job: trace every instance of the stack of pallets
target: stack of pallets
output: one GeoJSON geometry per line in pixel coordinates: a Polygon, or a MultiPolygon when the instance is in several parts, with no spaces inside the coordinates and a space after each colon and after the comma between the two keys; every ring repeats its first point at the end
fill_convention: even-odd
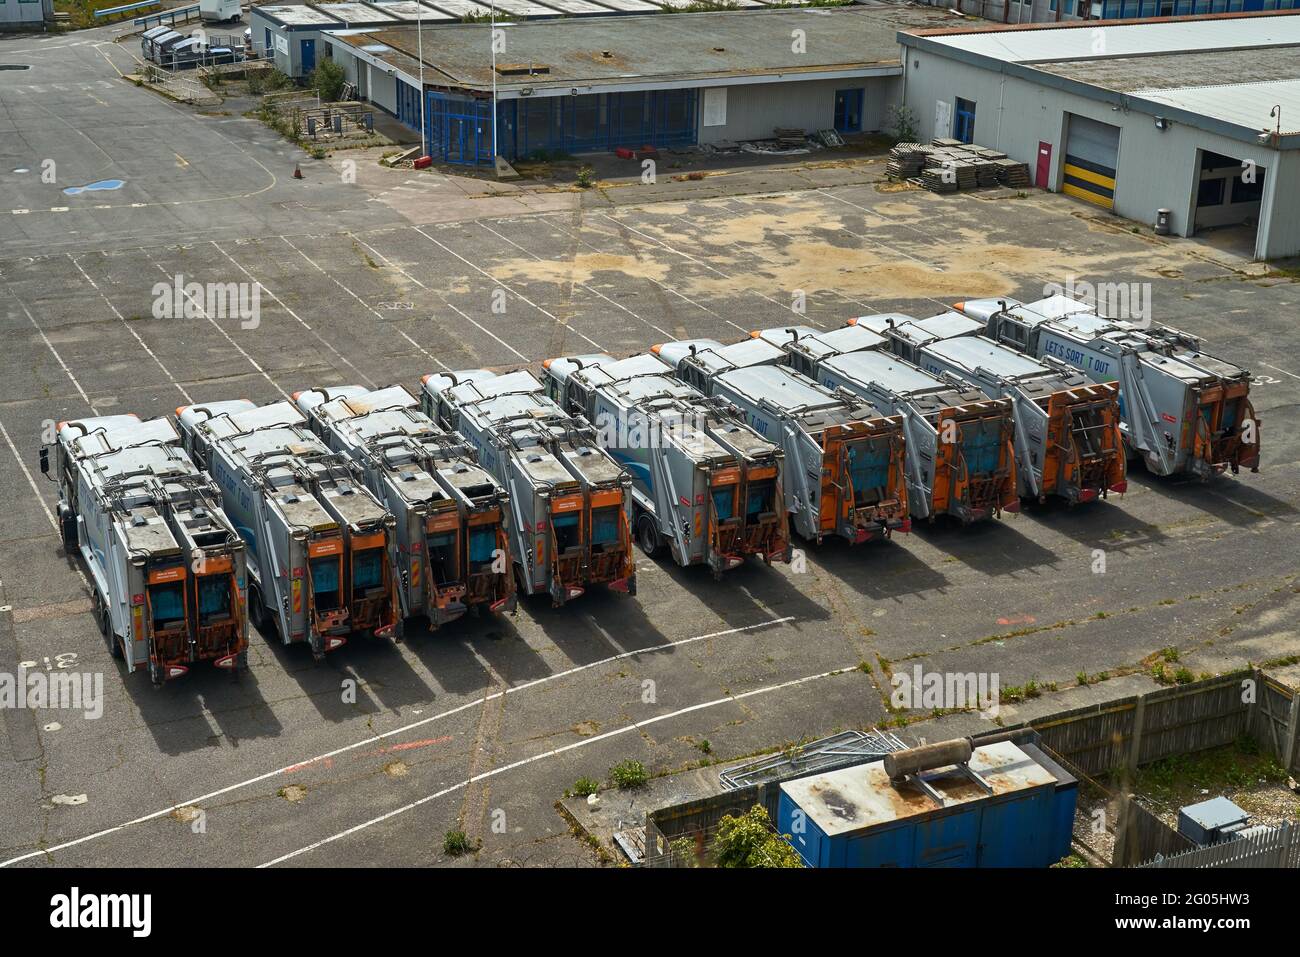
{"type": "Polygon", "coordinates": [[[931,147],[911,142],[900,142],[890,149],[890,160],[886,168],[887,175],[893,178],[904,179],[911,179],[920,175],[921,171],[933,150],[931,147]]]}
{"type": "Polygon", "coordinates": [[[997,168],[998,182],[1002,185],[1014,188],[1024,188],[1029,186],[1030,182],[1027,165],[1004,157],[994,161],[997,168]]]}
{"type": "Polygon", "coordinates": [[[774,131],[775,138],[780,146],[784,148],[804,147],[807,138],[804,130],[785,128],[775,128],[774,131]]]}

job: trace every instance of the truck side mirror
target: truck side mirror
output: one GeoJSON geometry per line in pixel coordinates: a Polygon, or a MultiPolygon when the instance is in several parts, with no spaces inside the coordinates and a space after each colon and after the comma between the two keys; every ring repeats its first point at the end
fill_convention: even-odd
{"type": "Polygon", "coordinates": [[[49,469],[49,448],[44,446],[40,448],[39,457],[40,469],[43,475],[48,475],[49,469]]]}

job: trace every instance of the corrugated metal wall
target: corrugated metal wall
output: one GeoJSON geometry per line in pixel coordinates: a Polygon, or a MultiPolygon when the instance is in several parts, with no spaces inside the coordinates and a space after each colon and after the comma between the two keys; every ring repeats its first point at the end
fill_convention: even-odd
{"type": "Polygon", "coordinates": [[[915,116],[920,142],[951,134],[951,127],[936,132],[936,114],[944,111],[951,120],[957,96],[976,102],[975,142],[1002,150],[1035,169],[1039,141],[1053,144],[1050,189],[1060,191],[1067,112],[1121,127],[1114,211],[1123,217],[1150,224],[1158,208],[1170,208],[1172,232],[1185,236],[1192,223],[1199,173],[1198,149],[1256,160],[1271,176],[1280,162],[1279,190],[1273,194],[1276,205],[1273,217],[1261,216],[1264,226],[1257,252],[1276,257],[1300,253],[1300,191],[1284,188],[1300,171],[1300,160],[1292,150],[1288,155],[1177,122],[1162,131],[1155,126],[1153,113],[1114,109],[1107,103],[908,47],[906,60],[905,99],[915,116]]]}
{"type": "Polygon", "coordinates": [[[898,81],[895,77],[880,78],[783,82],[726,87],[726,124],[719,126],[705,126],[703,103],[700,112],[699,143],[710,143],[770,138],[775,127],[796,128],[808,131],[833,128],[836,90],[863,89],[862,127],[864,132],[880,131],[888,122],[887,106],[897,101],[898,81]]]}

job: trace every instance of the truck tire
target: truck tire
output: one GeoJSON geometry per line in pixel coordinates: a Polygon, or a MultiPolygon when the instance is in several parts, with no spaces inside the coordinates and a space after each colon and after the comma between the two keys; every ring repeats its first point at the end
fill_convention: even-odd
{"type": "Polygon", "coordinates": [[[249,584],[247,602],[250,622],[264,638],[268,638],[266,625],[268,617],[258,585],[249,584]]]}
{"type": "Polygon", "coordinates": [[[65,554],[69,556],[75,556],[79,545],[78,538],[76,513],[60,502],[58,509],[59,520],[61,536],[65,554]]]}
{"type": "Polygon", "coordinates": [[[649,515],[644,513],[638,517],[636,525],[636,532],[638,543],[645,554],[649,557],[654,558],[662,551],[662,540],[654,519],[649,515]]]}
{"type": "Polygon", "coordinates": [[[121,660],[125,657],[123,649],[121,645],[113,631],[109,609],[98,592],[96,590],[94,602],[94,612],[99,629],[111,656],[116,659],[121,660]]]}

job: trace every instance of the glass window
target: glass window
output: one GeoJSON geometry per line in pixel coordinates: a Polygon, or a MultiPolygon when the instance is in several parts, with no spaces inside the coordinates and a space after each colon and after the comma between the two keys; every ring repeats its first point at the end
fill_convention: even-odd
{"type": "Polygon", "coordinates": [[[1198,207],[1222,205],[1224,198],[1224,180],[1220,178],[1203,179],[1199,185],[1197,203],[1198,207]]]}
{"type": "Polygon", "coordinates": [[[568,549],[581,546],[579,517],[575,514],[554,516],[553,521],[555,532],[556,549],[562,554],[568,549]]]}
{"type": "Polygon", "coordinates": [[[771,482],[764,482],[751,485],[748,489],[746,504],[746,516],[748,521],[754,521],[763,513],[774,511],[772,501],[775,485],[771,482]]]}

